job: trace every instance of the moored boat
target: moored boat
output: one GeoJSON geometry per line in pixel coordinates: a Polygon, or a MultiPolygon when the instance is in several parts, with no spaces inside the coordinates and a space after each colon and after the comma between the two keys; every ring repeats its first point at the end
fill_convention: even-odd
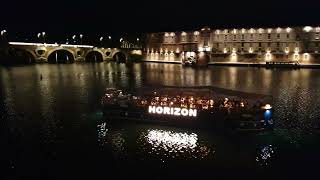
{"type": "Polygon", "coordinates": [[[137,122],[147,122],[170,125],[208,128],[233,129],[243,131],[256,131],[272,129],[273,125],[272,115],[273,111],[271,105],[267,102],[268,96],[241,92],[206,86],[207,87],[184,87],[163,86],[159,87],[152,87],[140,88],[129,92],[124,90],[113,88],[107,88],[105,95],[102,99],[103,110],[105,117],[113,121],[120,121],[125,120],[137,122]]]}

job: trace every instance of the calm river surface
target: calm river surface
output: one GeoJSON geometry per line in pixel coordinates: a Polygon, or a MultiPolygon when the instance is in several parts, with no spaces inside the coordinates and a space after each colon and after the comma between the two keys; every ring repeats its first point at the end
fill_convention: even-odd
{"type": "Polygon", "coordinates": [[[319,128],[320,116],[320,69],[302,69],[298,70],[239,67],[212,67],[201,69],[185,68],[180,65],[148,63],[129,66],[123,64],[97,63],[95,64],[40,64],[20,67],[0,68],[0,117],[1,121],[0,132],[0,155],[1,175],[10,179],[25,177],[44,177],[48,179],[80,178],[93,179],[107,179],[111,176],[128,177],[144,177],[149,179],[157,177],[180,179],[222,175],[230,170],[234,176],[243,173],[254,175],[275,175],[280,173],[287,176],[319,174],[317,168],[320,161],[320,132],[319,128]],[[137,88],[152,84],[161,85],[194,86],[210,85],[235,90],[271,95],[275,112],[274,119],[276,124],[274,131],[255,135],[235,134],[229,135],[201,130],[143,124],[122,124],[110,127],[102,117],[100,101],[106,87],[137,88]]]}

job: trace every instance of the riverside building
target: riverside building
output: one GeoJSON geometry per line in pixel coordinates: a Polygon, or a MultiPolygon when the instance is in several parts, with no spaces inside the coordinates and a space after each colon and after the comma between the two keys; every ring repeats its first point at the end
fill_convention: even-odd
{"type": "Polygon", "coordinates": [[[319,47],[320,35],[320,27],[304,26],[306,27],[289,27],[236,29],[212,29],[208,27],[193,31],[169,32],[162,32],[150,33],[146,35],[146,40],[144,50],[144,55],[146,60],[174,62],[183,62],[187,59],[194,58],[198,65],[205,65],[209,63],[219,62],[228,63],[262,63],[276,61],[297,61],[300,63],[320,63],[319,47]]]}

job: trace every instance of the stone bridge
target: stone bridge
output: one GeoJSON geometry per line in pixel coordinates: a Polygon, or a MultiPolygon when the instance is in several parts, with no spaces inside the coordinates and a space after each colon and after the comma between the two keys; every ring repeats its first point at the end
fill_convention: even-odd
{"type": "Polygon", "coordinates": [[[31,43],[19,42],[9,42],[9,46],[8,50],[10,55],[19,59],[24,59],[28,63],[41,63],[45,62],[52,63],[62,63],[85,62],[99,62],[108,61],[127,62],[134,59],[142,54],[141,50],[132,48],[104,48],[96,47],[88,45],[81,45],[59,44],[31,43]]]}

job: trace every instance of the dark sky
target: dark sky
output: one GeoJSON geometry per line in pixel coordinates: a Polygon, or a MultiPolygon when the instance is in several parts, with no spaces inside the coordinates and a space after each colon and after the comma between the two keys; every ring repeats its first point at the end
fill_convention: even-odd
{"type": "Polygon", "coordinates": [[[263,0],[249,1],[241,0],[237,1],[225,0],[205,0],[183,1],[165,0],[161,1],[143,0],[134,1],[110,0],[99,1],[95,0],[52,0],[48,1],[44,0],[40,1],[32,0],[11,0],[9,1],[3,1],[0,10],[1,19],[0,24],[1,29],[7,29],[11,32],[31,32],[46,31],[54,34],[77,33],[99,34],[110,33],[126,33],[130,34],[139,32],[160,31],[168,31],[198,29],[206,25],[213,28],[236,27],[254,27],[277,26],[302,25],[320,25],[320,18],[319,3],[315,0],[263,0]]]}

